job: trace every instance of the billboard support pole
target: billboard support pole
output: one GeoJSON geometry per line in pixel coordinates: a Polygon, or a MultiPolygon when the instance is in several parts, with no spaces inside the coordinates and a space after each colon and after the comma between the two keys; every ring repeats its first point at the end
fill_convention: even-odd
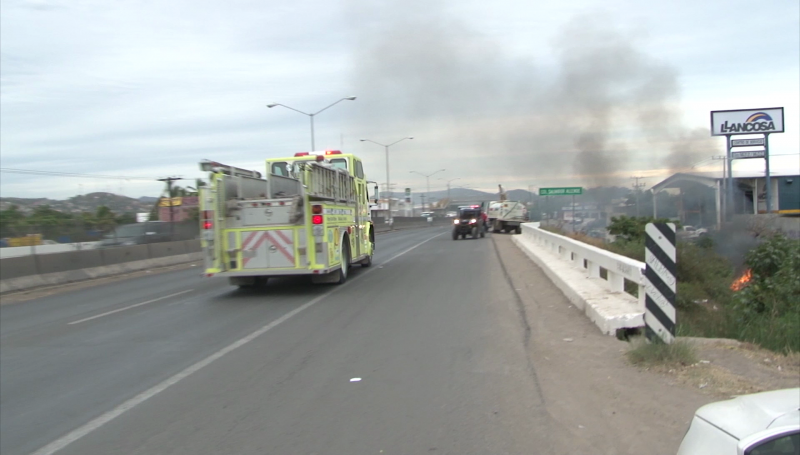
{"type": "Polygon", "coordinates": [[[772,207],[771,202],[772,198],[771,191],[770,164],[769,159],[769,145],[768,141],[769,137],[769,133],[765,133],[765,157],[764,155],[765,162],[765,174],[766,196],[766,210],[767,214],[772,213],[772,207]]]}
{"type": "Polygon", "coordinates": [[[731,135],[726,135],[726,161],[727,168],[726,197],[727,201],[725,205],[725,222],[730,221],[730,220],[735,212],[735,205],[733,199],[734,194],[733,187],[732,170],[731,147],[731,135]]]}

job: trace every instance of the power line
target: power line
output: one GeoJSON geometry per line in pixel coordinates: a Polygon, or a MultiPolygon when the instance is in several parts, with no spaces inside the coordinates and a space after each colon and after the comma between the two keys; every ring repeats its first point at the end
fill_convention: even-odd
{"type": "Polygon", "coordinates": [[[137,177],[113,175],[88,174],[64,172],[35,170],[12,168],[0,168],[0,172],[35,175],[59,176],[66,177],[74,177],[91,178],[108,179],[129,180],[152,181],[158,180],[153,178],[137,177]]]}

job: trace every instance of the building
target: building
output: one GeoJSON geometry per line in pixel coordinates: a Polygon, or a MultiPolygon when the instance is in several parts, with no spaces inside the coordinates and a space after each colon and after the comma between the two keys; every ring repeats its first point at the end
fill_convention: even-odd
{"type": "MultiPolygon", "coordinates": [[[[192,218],[192,216],[199,208],[199,200],[197,196],[186,196],[182,197],[175,197],[171,198],[172,208],[172,221],[179,222],[186,221],[192,218]]],[[[158,221],[170,221],[170,198],[160,198],[159,202],[158,221]]]]}
{"type": "MultiPolygon", "coordinates": [[[[680,222],[688,225],[720,227],[723,221],[722,215],[725,211],[726,197],[725,198],[727,180],[722,178],[718,173],[677,173],[653,186],[651,190],[655,194],[662,191],[667,191],[679,195],[677,211],[680,222]]],[[[733,171],[733,197],[729,211],[731,215],[753,215],[770,213],[787,214],[800,214],[800,175],[783,174],[779,171],[771,174],[772,199],[769,211],[766,202],[766,179],[763,172],[741,172],[733,171]]],[[[653,217],[659,218],[659,208],[654,197],[653,217]]]]}

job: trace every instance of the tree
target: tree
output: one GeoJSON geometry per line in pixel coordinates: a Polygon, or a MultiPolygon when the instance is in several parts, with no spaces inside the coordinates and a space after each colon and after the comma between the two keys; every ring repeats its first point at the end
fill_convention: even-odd
{"type": "Polygon", "coordinates": [[[16,205],[12,205],[8,209],[0,211],[0,238],[20,236],[20,235],[24,235],[26,223],[26,217],[24,213],[22,213],[16,205]]]}
{"type": "Polygon", "coordinates": [[[99,229],[104,230],[109,230],[117,225],[116,221],[116,217],[114,213],[106,206],[99,206],[96,211],[95,216],[97,225],[99,229]]]}
{"type": "Polygon", "coordinates": [[[653,217],[630,217],[622,215],[619,217],[612,217],[608,229],[610,234],[618,236],[620,240],[631,242],[643,241],[645,233],[645,228],[648,223],[667,223],[672,221],[665,218],[654,219],[653,217]]]}

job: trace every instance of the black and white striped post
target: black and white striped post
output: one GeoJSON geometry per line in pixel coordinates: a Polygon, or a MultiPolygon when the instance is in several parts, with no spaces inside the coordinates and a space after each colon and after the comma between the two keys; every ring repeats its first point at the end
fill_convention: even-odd
{"type": "Polygon", "coordinates": [[[646,265],[645,274],[645,332],[648,339],[652,341],[660,340],[668,344],[672,342],[675,336],[676,314],[675,306],[676,298],[676,229],[674,223],[648,223],[646,227],[645,252],[646,265]]]}

